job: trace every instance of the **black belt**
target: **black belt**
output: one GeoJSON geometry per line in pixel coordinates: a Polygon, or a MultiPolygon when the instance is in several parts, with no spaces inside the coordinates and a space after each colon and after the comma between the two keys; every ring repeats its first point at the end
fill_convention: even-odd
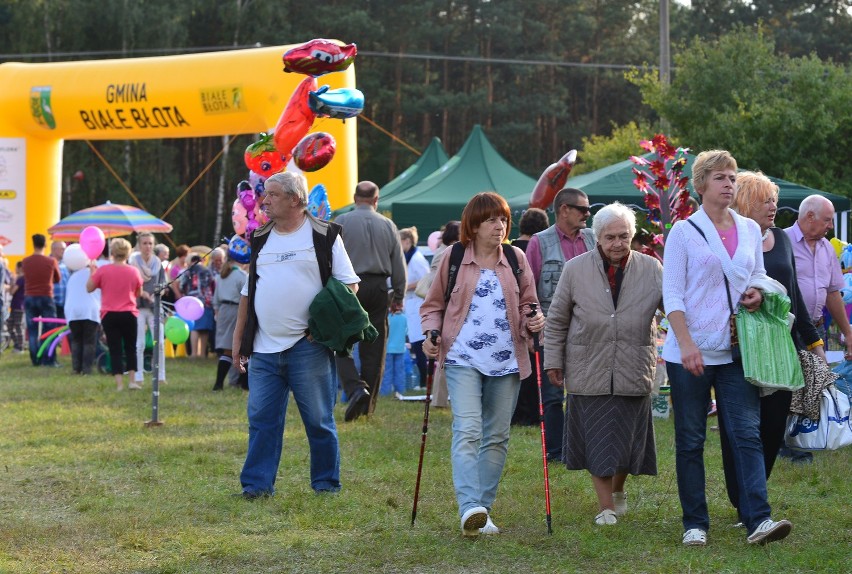
{"type": "Polygon", "coordinates": [[[220,301],[220,304],[224,304],[239,305],[239,302],[227,301],[220,301]]]}
{"type": "Polygon", "coordinates": [[[357,273],[358,277],[363,279],[366,278],[376,278],[382,280],[386,280],[389,276],[390,275],[371,273],[357,273]]]}

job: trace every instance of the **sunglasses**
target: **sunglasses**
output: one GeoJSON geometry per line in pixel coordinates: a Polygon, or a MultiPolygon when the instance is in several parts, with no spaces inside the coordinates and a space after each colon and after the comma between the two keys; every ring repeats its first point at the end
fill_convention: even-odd
{"type": "Polygon", "coordinates": [[[582,206],[570,204],[563,204],[566,206],[577,210],[586,215],[590,214],[590,207],[586,206],[582,206]]]}

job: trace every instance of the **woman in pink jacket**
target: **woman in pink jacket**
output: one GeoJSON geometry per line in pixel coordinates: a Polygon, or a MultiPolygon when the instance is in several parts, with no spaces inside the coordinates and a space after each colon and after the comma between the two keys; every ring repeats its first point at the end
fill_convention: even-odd
{"type": "Polygon", "coordinates": [[[534,281],[523,252],[512,246],[521,273],[515,277],[502,247],[511,227],[511,216],[508,203],[496,193],[484,192],[473,197],[463,210],[460,242],[466,247],[450,297],[445,301],[451,257],[445,256],[421,309],[422,329],[427,334],[434,329],[442,332],[435,345],[428,337],[423,346],[424,353],[431,358],[439,358],[439,368],[444,369],[453,413],[451,459],[453,478],[464,537],[499,533],[490,516],[507,453],[510,425],[522,378],[530,376],[531,370],[527,344],[531,333],[541,331],[545,319],[539,310],[530,317],[531,305],[538,303],[534,281]]]}

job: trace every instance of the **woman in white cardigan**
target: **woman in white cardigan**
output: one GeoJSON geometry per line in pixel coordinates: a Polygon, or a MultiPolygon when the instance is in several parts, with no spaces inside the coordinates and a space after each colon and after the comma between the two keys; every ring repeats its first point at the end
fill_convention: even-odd
{"type": "Polygon", "coordinates": [[[703,454],[706,435],[706,415],[712,386],[724,428],[733,451],[740,496],[739,507],[749,543],[762,544],[787,537],[792,527],[788,520],[772,521],[767,495],[764,464],[759,431],[760,396],[758,388],[745,381],[741,362],[731,354],[731,307],[754,311],[762,302],[762,292],[749,286],[752,280],[765,278],[760,227],[753,221],[740,216],[730,209],[736,190],[736,161],[728,152],[715,150],[700,153],[693,167],[693,186],[702,199],[702,207],[686,221],[676,223],[666,241],[664,258],[663,291],[664,304],[671,327],[662,352],[670,382],[675,420],[676,468],[684,528],[683,545],[706,546],[709,520],[706,498],[703,454]]]}

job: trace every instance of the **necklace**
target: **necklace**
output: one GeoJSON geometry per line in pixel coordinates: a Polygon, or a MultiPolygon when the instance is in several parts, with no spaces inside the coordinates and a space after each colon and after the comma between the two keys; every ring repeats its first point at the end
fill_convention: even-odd
{"type": "Polygon", "coordinates": [[[771,229],[772,228],[767,228],[767,230],[763,233],[762,238],[763,241],[765,241],[769,236],[771,229]]]}

